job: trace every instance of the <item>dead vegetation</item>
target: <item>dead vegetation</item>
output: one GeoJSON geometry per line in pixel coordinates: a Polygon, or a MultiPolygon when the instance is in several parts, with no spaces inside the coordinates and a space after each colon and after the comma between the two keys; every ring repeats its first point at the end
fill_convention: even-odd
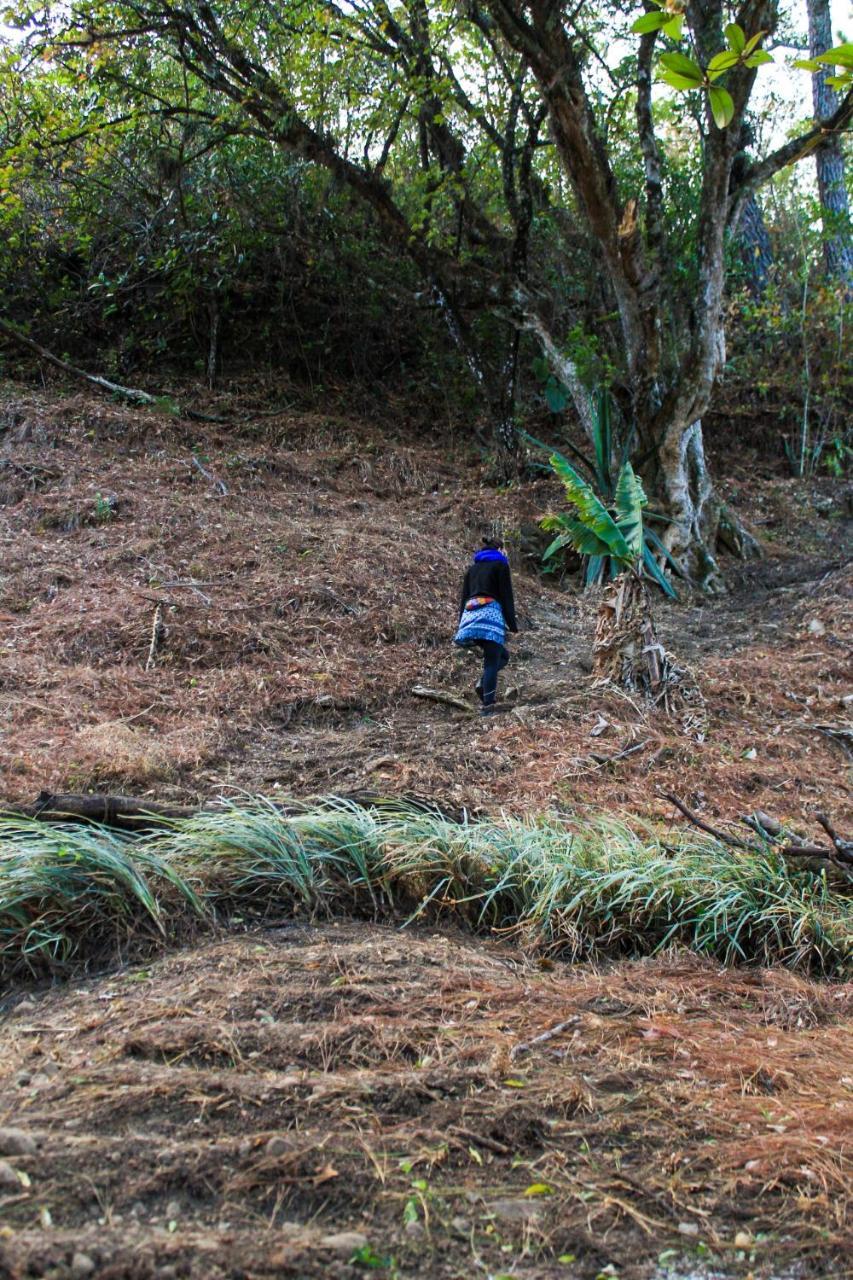
{"type": "Polygon", "coordinates": [[[705,1265],[739,1275],[841,1275],[851,1239],[849,1164],[853,1122],[851,990],[767,970],[733,973],[687,957],[624,964],[612,970],[534,964],[501,946],[416,929],[290,923],[207,944],[153,964],[23,1000],[5,1018],[0,1068],[0,1153],[20,1181],[0,1188],[4,1226],[0,1246],[9,1276],[72,1276],[74,1254],[86,1256],[101,1276],[354,1276],[372,1259],[379,1275],[455,1277],[483,1274],[535,1277],[667,1274],[661,1256],[681,1275],[705,1265]],[[12,1151],[1,1127],[12,1125],[29,1140],[12,1151]]]}
{"type": "MultiPolygon", "coordinates": [[[[0,1276],[148,1280],[382,1275],[453,1280],[511,1275],[519,1280],[842,1276],[850,1250],[851,988],[774,970],[730,970],[685,955],[573,968],[454,933],[351,924],[313,926],[288,919],[151,963],[6,1001],[0,1045],[0,1276]]],[[[545,480],[497,493],[485,484],[478,455],[386,427],[381,446],[373,423],[294,412],[235,431],[69,396],[10,390],[0,401],[0,750],[3,799],[31,800],[40,790],[121,789],[191,803],[228,791],[422,793],[454,810],[587,810],[669,817],[668,789],[711,822],[763,808],[794,830],[813,831],[818,810],[849,831],[849,570],[839,558],[844,503],[834,491],[765,562],[742,573],[727,598],[655,605],[661,638],[694,672],[704,701],[663,718],[590,679],[596,600],[539,577],[531,560],[514,551],[522,627],[507,680],[513,712],[483,727],[459,706],[412,696],[415,685],[472,701],[473,671],[449,647],[459,571],[483,521],[499,519],[513,540],[559,497],[545,480]]],[[[768,473],[758,494],[748,464],[726,496],[771,541],[807,487],[768,473]]]]}
{"type": "MultiPolygon", "coordinates": [[[[498,493],[484,484],[477,455],[387,429],[387,444],[378,445],[373,424],[296,412],[231,429],[176,420],[75,395],[63,398],[17,391],[6,400],[0,458],[4,483],[0,521],[8,549],[0,574],[0,742],[4,759],[3,798],[28,801],[41,790],[133,789],[189,803],[229,789],[280,789],[296,795],[372,790],[427,793],[451,809],[597,808],[662,816],[658,792],[674,789],[706,817],[762,809],[809,823],[814,809],[828,809],[843,830],[853,818],[845,771],[849,725],[850,572],[836,559],[844,503],[826,501],[798,545],[746,570],[729,598],[655,604],[661,641],[683,658],[702,696],[668,717],[651,714],[637,701],[595,686],[590,676],[597,601],[539,577],[528,530],[561,499],[554,483],[543,479],[498,493]],[[449,646],[459,573],[483,522],[501,521],[514,551],[522,628],[507,675],[512,713],[483,728],[456,706],[416,698],[417,685],[474,703],[472,667],[449,646]]],[[[754,508],[757,523],[774,525],[766,510],[788,502],[793,482],[768,479],[754,508]]],[[[744,486],[732,496],[743,512],[744,486]]]]}

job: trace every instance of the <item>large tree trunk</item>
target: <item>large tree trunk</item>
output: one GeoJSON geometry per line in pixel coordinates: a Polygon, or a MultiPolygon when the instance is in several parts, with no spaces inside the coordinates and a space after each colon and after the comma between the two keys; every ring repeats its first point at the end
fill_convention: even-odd
{"type": "Polygon", "coordinates": [[[706,461],[701,420],[697,419],[686,425],[673,425],[667,430],[653,460],[643,473],[654,503],[670,521],[659,533],[660,539],[687,579],[704,591],[713,592],[724,590],[723,576],[717,560],[718,549],[722,546],[730,554],[742,559],[760,558],[762,550],[757,540],[740,522],[734,512],[724,506],[714,486],[706,461]]]}
{"type": "Polygon", "coordinates": [[[716,494],[706,461],[701,419],[683,426],[672,426],[666,433],[657,455],[652,478],[653,489],[669,521],[660,536],[664,546],[689,579],[704,590],[714,591],[722,588],[722,577],[715,556],[721,504],[716,494]]]}
{"type": "MultiPolygon", "coordinates": [[[[823,214],[825,268],[829,278],[853,288],[853,246],[845,179],[844,160],[839,135],[831,134],[815,151],[819,195],[823,214]]],[[[829,0],[808,0],[810,57],[814,57],[832,47],[832,27],[829,0]]],[[[838,107],[838,95],[826,82],[827,70],[812,76],[815,118],[822,123],[831,118],[838,107]]]]}

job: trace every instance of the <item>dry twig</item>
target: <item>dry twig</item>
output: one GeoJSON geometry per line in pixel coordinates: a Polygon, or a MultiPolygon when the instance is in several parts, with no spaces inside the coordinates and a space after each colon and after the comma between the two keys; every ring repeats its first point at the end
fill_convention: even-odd
{"type": "Polygon", "coordinates": [[[149,648],[145,666],[146,671],[151,670],[154,666],[158,647],[165,633],[165,629],[162,619],[163,605],[158,602],[155,608],[151,632],[151,636],[149,648]]]}
{"type": "MultiPolygon", "coordinates": [[[[774,851],[785,856],[798,857],[811,857],[834,862],[840,861],[853,863],[853,853],[849,852],[847,841],[837,842],[832,836],[835,847],[832,849],[799,841],[774,846],[774,851]]],[[[757,855],[765,852],[760,847],[713,827],[701,819],[672,793],[661,793],[662,797],[671,802],[694,826],[729,846],[757,855]]],[[[761,834],[771,838],[782,834],[783,827],[767,815],[752,815],[753,821],[746,820],[748,825],[761,834]],[[765,818],[770,825],[765,824],[765,818]]],[[[825,820],[820,824],[826,829],[825,820]]]]}
{"type": "Polygon", "coordinates": [[[433,689],[420,685],[415,685],[411,691],[413,696],[446,704],[455,708],[468,712],[472,711],[471,705],[459,696],[442,690],[433,689]]]}

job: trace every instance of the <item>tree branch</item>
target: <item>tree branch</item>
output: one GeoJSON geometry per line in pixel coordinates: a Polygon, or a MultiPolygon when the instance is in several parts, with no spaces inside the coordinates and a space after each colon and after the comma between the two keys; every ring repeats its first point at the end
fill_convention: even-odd
{"type": "Polygon", "coordinates": [[[820,145],[831,137],[846,131],[853,125],[853,89],[851,89],[830,118],[787,142],[762,160],[746,168],[731,193],[729,220],[735,221],[734,210],[759,187],[783,169],[798,162],[815,151],[820,145]]]}

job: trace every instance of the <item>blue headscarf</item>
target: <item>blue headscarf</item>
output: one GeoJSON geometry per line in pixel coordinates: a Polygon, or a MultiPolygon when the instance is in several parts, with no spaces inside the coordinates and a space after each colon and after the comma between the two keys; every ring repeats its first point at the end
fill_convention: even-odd
{"type": "Polygon", "coordinates": [[[499,550],[491,548],[485,548],[478,551],[474,554],[474,562],[495,561],[502,562],[508,564],[507,557],[499,550]]]}

